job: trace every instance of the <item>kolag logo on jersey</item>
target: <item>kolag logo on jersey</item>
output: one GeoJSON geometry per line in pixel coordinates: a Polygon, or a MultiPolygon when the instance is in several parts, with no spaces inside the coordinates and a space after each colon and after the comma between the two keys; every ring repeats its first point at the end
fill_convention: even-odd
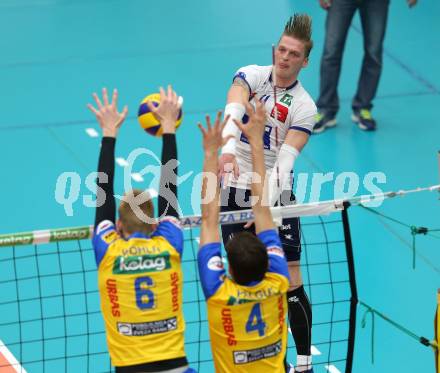
{"type": "Polygon", "coordinates": [[[129,256],[119,256],[114,263],[113,270],[113,274],[133,274],[151,272],[156,272],[171,268],[170,257],[168,252],[157,255],[129,256]]]}

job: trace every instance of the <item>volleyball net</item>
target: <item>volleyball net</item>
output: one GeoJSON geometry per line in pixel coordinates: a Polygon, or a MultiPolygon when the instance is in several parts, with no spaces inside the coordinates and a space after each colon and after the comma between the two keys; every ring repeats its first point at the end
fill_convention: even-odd
{"type": "MultiPolygon", "coordinates": [[[[95,259],[91,244],[92,226],[39,231],[0,236],[0,371],[23,372],[112,372],[106,343],[104,327],[100,309],[95,259]]],[[[311,301],[313,312],[312,354],[315,371],[352,372],[358,297],[349,222],[348,206],[365,202],[361,198],[350,201],[333,201],[273,208],[274,218],[297,216],[301,217],[301,231],[302,253],[301,265],[305,289],[311,301]]],[[[184,278],[183,295],[184,303],[183,307],[186,324],[185,348],[191,366],[201,372],[214,372],[211,353],[205,303],[199,280],[196,260],[201,219],[198,215],[181,218],[185,231],[185,242],[182,263],[184,278]]],[[[243,223],[253,218],[250,210],[221,214],[221,224],[243,223]]],[[[296,354],[293,339],[289,332],[287,360],[294,363],[296,354]]]]}

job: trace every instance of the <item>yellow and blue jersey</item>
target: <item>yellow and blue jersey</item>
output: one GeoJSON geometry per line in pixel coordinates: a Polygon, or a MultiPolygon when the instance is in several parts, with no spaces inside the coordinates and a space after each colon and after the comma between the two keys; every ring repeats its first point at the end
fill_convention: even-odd
{"type": "Polygon", "coordinates": [[[185,357],[184,344],[184,331],[185,327],[182,309],[182,289],[183,281],[181,267],[181,258],[183,247],[183,233],[178,220],[167,216],[159,223],[157,228],[150,237],[140,233],[135,233],[126,239],[119,236],[112,221],[104,221],[97,226],[93,239],[93,244],[98,270],[98,285],[110,356],[113,366],[127,366],[185,357]]]}
{"type": "Polygon", "coordinates": [[[284,360],[286,352],[287,338],[287,326],[285,320],[287,312],[286,294],[289,284],[289,277],[287,264],[278,234],[275,230],[268,230],[258,234],[259,239],[264,243],[267,249],[269,258],[269,268],[263,280],[246,286],[239,285],[227,277],[222,263],[220,242],[209,243],[200,248],[198,256],[199,271],[203,290],[207,301],[208,317],[212,351],[216,372],[227,373],[273,373],[284,372],[284,360]]]}

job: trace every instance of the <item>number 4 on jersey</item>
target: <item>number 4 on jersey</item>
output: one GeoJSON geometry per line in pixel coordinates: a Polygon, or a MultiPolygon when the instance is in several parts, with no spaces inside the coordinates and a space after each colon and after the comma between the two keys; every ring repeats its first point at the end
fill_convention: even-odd
{"type": "Polygon", "coordinates": [[[246,323],[246,332],[249,333],[256,331],[258,331],[260,337],[265,335],[265,331],[266,325],[262,318],[261,311],[261,305],[260,303],[256,303],[252,308],[247,322],[246,323]]]}

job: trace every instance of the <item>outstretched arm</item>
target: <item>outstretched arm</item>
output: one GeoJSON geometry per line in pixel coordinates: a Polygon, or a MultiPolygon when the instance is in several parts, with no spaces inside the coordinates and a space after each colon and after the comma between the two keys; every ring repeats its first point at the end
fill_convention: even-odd
{"type": "Polygon", "coordinates": [[[101,128],[103,135],[98,165],[98,172],[106,175],[107,179],[98,176],[97,200],[105,200],[101,206],[96,208],[95,229],[100,222],[105,220],[109,220],[115,224],[115,214],[116,210],[115,203],[113,186],[114,172],[114,153],[116,138],[120,127],[126,118],[129,109],[125,106],[122,112],[118,112],[117,105],[118,93],[115,88],[113,92],[112,102],[109,102],[106,88],[102,89],[102,102],[96,93],[92,94],[96,103],[97,108],[90,104],[86,105],[94,113],[101,128]]]}
{"type": "Polygon", "coordinates": [[[177,191],[177,148],[175,135],[176,127],[176,123],[180,110],[180,106],[176,92],[172,88],[169,84],[166,94],[161,86],[160,91],[161,98],[159,106],[156,109],[150,101],[146,103],[152,113],[161,124],[163,132],[162,138],[163,142],[161,162],[161,168],[160,187],[158,199],[158,217],[168,216],[179,217],[177,191]]]}
{"type": "Polygon", "coordinates": [[[211,125],[210,117],[206,115],[206,122],[207,126],[206,130],[200,123],[198,125],[202,133],[203,139],[204,157],[202,186],[201,197],[201,203],[202,219],[200,241],[200,247],[206,244],[220,241],[218,222],[219,208],[219,183],[217,174],[218,164],[218,151],[222,145],[223,141],[222,136],[222,132],[229,117],[227,115],[222,123],[221,120],[221,112],[218,112],[214,125],[211,125]]]}
{"type": "Polygon", "coordinates": [[[255,219],[255,227],[257,233],[270,229],[274,229],[275,225],[269,207],[267,186],[265,182],[266,176],[266,170],[264,161],[263,142],[263,137],[266,120],[266,111],[263,105],[260,101],[256,100],[256,109],[255,112],[251,105],[247,103],[246,108],[249,118],[249,122],[245,125],[240,122],[235,120],[236,125],[241,129],[249,141],[251,149],[253,171],[251,188],[251,192],[254,199],[252,207],[255,219]]]}
{"type": "MultiPolygon", "coordinates": [[[[229,173],[233,173],[236,178],[239,176],[239,169],[236,161],[235,154],[236,143],[239,131],[233,120],[241,120],[245,112],[245,104],[249,101],[250,91],[248,83],[243,79],[238,76],[234,78],[233,83],[228,92],[227,97],[227,104],[225,108],[225,118],[228,114],[230,118],[226,123],[226,125],[223,131],[223,136],[226,140],[222,148],[219,163],[219,175],[229,177],[229,173]]],[[[224,183],[228,183],[226,179],[224,183]]]]}

